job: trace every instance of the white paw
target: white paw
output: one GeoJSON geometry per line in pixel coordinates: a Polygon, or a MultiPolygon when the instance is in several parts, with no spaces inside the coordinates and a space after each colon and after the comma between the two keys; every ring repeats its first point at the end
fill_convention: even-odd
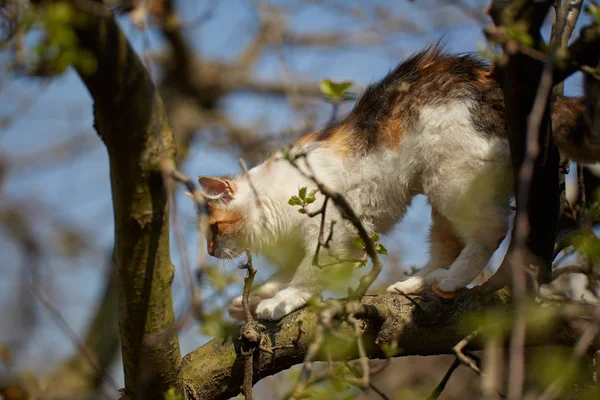
{"type": "Polygon", "coordinates": [[[270,320],[274,321],[279,319],[305,305],[312,293],[306,290],[294,288],[288,288],[279,292],[272,298],[261,301],[258,305],[256,312],[259,319],[266,320],[270,320]]]}
{"type": "Polygon", "coordinates": [[[453,292],[459,289],[463,289],[466,285],[463,281],[452,276],[452,271],[444,269],[440,269],[432,272],[428,274],[426,280],[428,285],[429,284],[437,283],[439,289],[444,292],[453,292]]]}
{"type": "Polygon", "coordinates": [[[391,294],[397,294],[401,292],[408,294],[413,294],[421,292],[424,288],[426,283],[424,277],[416,275],[408,278],[406,280],[397,282],[387,288],[387,292],[391,294]]]}

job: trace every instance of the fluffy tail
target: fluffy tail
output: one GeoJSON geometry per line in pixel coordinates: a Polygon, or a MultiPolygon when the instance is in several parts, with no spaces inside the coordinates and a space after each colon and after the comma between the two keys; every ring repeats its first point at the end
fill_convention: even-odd
{"type": "Polygon", "coordinates": [[[584,97],[576,98],[561,97],[556,99],[553,104],[552,116],[553,138],[561,152],[574,161],[585,163],[594,163],[600,161],[600,81],[593,77],[586,76],[584,83],[584,97]]]}

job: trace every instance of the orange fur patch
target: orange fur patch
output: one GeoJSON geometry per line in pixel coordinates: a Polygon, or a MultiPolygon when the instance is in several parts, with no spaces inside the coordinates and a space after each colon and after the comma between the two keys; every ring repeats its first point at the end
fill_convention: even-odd
{"type": "Polygon", "coordinates": [[[245,221],[245,215],[241,210],[233,208],[229,208],[225,206],[218,201],[208,201],[209,226],[215,224],[218,226],[219,234],[225,236],[233,235],[240,231],[245,221]]]}
{"type": "Polygon", "coordinates": [[[324,142],[324,145],[340,156],[345,157],[350,152],[350,148],[353,140],[351,129],[344,124],[340,124],[329,129],[325,129],[317,132],[313,132],[302,137],[294,143],[294,147],[306,145],[315,142],[320,141],[324,142]]]}
{"type": "Polygon", "coordinates": [[[294,146],[300,146],[314,142],[319,140],[318,135],[319,137],[319,132],[312,132],[302,137],[294,143],[294,146]]]}
{"type": "Polygon", "coordinates": [[[382,125],[380,134],[380,138],[387,149],[392,150],[398,148],[404,135],[406,131],[404,124],[402,120],[398,118],[393,118],[388,121],[382,125]]]}
{"type": "Polygon", "coordinates": [[[335,153],[339,155],[344,159],[350,152],[350,148],[354,139],[352,133],[351,129],[345,124],[341,124],[334,128],[333,132],[326,138],[325,142],[327,147],[331,149],[335,153]]]}

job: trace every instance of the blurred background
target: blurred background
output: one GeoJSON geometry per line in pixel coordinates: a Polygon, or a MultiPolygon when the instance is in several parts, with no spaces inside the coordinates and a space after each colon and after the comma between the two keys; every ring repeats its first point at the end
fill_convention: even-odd
{"type": "MultiPolygon", "coordinates": [[[[149,69],[167,107],[170,122],[178,141],[180,169],[190,176],[239,173],[238,157],[243,157],[250,166],[260,163],[277,147],[325,125],[333,108],[319,89],[321,79],[353,81],[352,92],[359,94],[368,84],[377,81],[410,54],[442,38],[448,52],[488,52],[482,29],[490,20],[484,13],[488,1],[458,0],[377,1],[307,0],[273,1],[251,0],[181,0],[173,2],[149,1],[127,6],[129,13],[119,13],[118,22],[149,69]],[[165,23],[166,15],[177,19],[177,26],[165,23]]],[[[123,384],[116,327],[115,289],[111,286],[113,225],[107,152],[94,130],[91,97],[73,70],[49,74],[27,56],[48,38],[43,29],[51,25],[46,19],[46,26],[35,27],[14,43],[0,46],[0,62],[3,70],[0,89],[0,386],[24,379],[43,386],[66,369],[86,368],[84,346],[100,343],[104,346],[102,365],[110,366],[102,384],[107,398],[116,398],[123,384]]],[[[383,288],[406,271],[421,267],[427,259],[426,235],[430,221],[428,204],[422,196],[416,199],[402,224],[380,240],[391,253],[384,261],[384,273],[377,282],[383,288]]],[[[372,381],[393,398],[408,398],[407,387],[417,399],[431,392],[454,358],[441,356],[400,358],[372,381]]],[[[233,262],[216,265],[204,290],[208,308],[221,311],[228,297],[241,292],[241,273],[233,262]]],[[[197,234],[193,204],[178,190],[178,218],[184,230],[190,259],[197,259],[197,234]]],[[[474,373],[462,367],[440,398],[460,398],[479,389],[474,373]]],[[[257,385],[255,395],[258,399],[281,398],[292,370],[266,379],[257,385]]],[[[187,302],[180,255],[173,240],[172,259],[177,271],[173,285],[176,313],[186,313],[187,302]]],[[[216,330],[193,323],[180,335],[183,354],[206,342],[216,330]]],[[[579,75],[567,81],[566,95],[581,94],[579,75]]],[[[267,278],[272,268],[257,257],[258,281],[267,278]]],[[[343,117],[352,107],[353,101],[342,102],[338,114],[343,117]]],[[[504,244],[487,271],[491,273],[503,256],[504,244]]],[[[373,391],[360,398],[379,398],[373,391]]],[[[582,16],[578,24],[586,24],[587,16],[582,16]]],[[[123,10],[123,4],[114,4],[115,10],[123,10]]]]}

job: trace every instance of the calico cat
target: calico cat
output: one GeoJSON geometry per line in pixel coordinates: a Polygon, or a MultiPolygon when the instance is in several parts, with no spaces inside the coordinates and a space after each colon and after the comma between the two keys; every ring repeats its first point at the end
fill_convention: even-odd
{"type": "MultiPolygon", "coordinates": [[[[503,93],[496,82],[488,76],[488,69],[483,62],[469,55],[445,55],[438,46],[432,46],[407,59],[378,83],[368,87],[348,116],[339,123],[303,137],[292,146],[292,154],[307,154],[297,162],[305,173],[311,171],[329,187],[345,196],[369,232],[384,233],[390,230],[404,215],[414,196],[421,193],[427,197],[432,209],[432,222],[429,234],[430,258],[427,264],[414,275],[389,287],[388,292],[416,293],[435,283],[441,292],[452,292],[465,287],[480,274],[507,233],[512,191],[511,159],[506,134],[503,93]]],[[[306,304],[309,299],[322,291],[329,268],[319,268],[313,265],[321,218],[309,218],[287,203],[303,186],[312,189],[316,186],[277,152],[261,165],[233,178],[200,177],[199,182],[210,199],[208,203],[211,234],[208,240],[208,253],[220,259],[240,254],[248,247],[286,266],[252,294],[250,304],[260,319],[277,320],[306,304]]],[[[327,251],[321,251],[324,258],[359,259],[363,252],[353,244],[356,232],[329,201],[326,216],[327,230],[335,220],[335,229],[327,251]]],[[[567,112],[557,122],[560,128],[581,113],[582,105],[575,100],[560,98],[567,112]]],[[[233,318],[243,318],[240,296],[228,306],[233,318]]],[[[317,200],[308,207],[313,212],[322,206],[323,197],[317,194],[317,200]]]]}

